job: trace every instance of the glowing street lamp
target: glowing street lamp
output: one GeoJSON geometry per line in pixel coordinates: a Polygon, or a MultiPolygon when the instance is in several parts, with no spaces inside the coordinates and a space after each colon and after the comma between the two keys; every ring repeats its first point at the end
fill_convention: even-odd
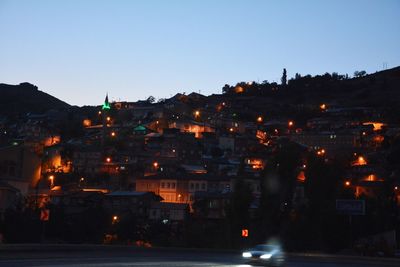
{"type": "Polygon", "coordinates": [[[111,158],[109,157],[107,157],[106,160],[107,163],[110,163],[111,162],[111,158]]]}
{"type": "Polygon", "coordinates": [[[111,131],[111,137],[115,137],[116,135],[117,134],[113,131],[112,133],[111,131]]]}
{"type": "Polygon", "coordinates": [[[108,123],[109,122],[111,121],[111,117],[108,116],[106,119],[108,123]]]}
{"type": "Polygon", "coordinates": [[[153,165],[154,168],[158,168],[159,165],[158,162],[154,162],[153,165]]]}
{"type": "Polygon", "coordinates": [[[294,126],[294,122],[293,121],[289,121],[288,124],[289,128],[290,127],[294,126]]]}
{"type": "Polygon", "coordinates": [[[367,163],[367,162],[364,157],[360,156],[359,155],[357,162],[358,160],[358,165],[366,165],[367,163]]]}
{"type": "Polygon", "coordinates": [[[114,224],[118,222],[119,218],[117,215],[114,215],[112,218],[112,224],[114,224]]]}
{"type": "Polygon", "coordinates": [[[323,111],[326,110],[326,103],[325,105],[324,103],[320,105],[320,109],[323,111]]]}
{"type": "Polygon", "coordinates": [[[321,149],[317,151],[317,155],[320,156],[324,156],[326,152],[325,149],[321,149]]]}
{"type": "Polygon", "coordinates": [[[50,189],[54,187],[54,175],[50,175],[49,177],[50,183],[50,189]]]}
{"type": "Polygon", "coordinates": [[[350,181],[345,181],[345,186],[348,187],[351,185],[350,181]]]}
{"type": "Polygon", "coordinates": [[[258,124],[259,123],[262,123],[263,121],[262,115],[261,117],[260,115],[257,119],[258,124]]]}
{"type": "Polygon", "coordinates": [[[84,182],[85,178],[84,180],[84,177],[82,177],[79,179],[79,183],[78,186],[81,187],[83,182],[84,182]]]}

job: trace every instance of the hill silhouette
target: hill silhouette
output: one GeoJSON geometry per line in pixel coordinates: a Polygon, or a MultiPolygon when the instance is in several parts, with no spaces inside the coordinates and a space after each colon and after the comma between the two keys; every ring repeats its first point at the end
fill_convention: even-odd
{"type": "Polygon", "coordinates": [[[370,74],[365,74],[361,77],[348,78],[348,75],[340,75],[336,73],[326,73],[322,75],[313,76],[309,75],[302,76],[297,73],[295,78],[289,80],[287,85],[284,86],[276,83],[269,83],[266,81],[262,83],[250,82],[240,82],[233,86],[225,85],[222,89],[224,95],[232,97],[248,96],[268,98],[283,104],[305,104],[316,105],[320,103],[334,103],[343,106],[364,106],[362,107],[396,106],[400,105],[400,92],[399,88],[400,82],[400,67],[394,68],[370,74]]]}
{"type": "Polygon", "coordinates": [[[47,111],[51,109],[60,109],[69,108],[70,105],[46,93],[39,90],[37,86],[29,83],[22,83],[18,85],[0,84],[0,115],[20,115],[28,113],[42,113],[47,111]]]}

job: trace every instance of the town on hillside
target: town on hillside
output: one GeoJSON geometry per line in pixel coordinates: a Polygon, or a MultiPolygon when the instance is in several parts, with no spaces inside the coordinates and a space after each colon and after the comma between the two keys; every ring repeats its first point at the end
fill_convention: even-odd
{"type": "Polygon", "coordinates": [[[153,246],[239,248],[261,243],[269,238],[279,238],[288,251],[336,251],[351,250],[364,255],[393,254],[400,243],[400,67],[371,74],[358,70],[352,77],[336,73],[313,76],[297,74],[289,80],[284,69],[281,82],[242,82],[222,87],[222,93],[205,96],[198,93],[179,93],[168,99],[156,99],[153,95],[142,101],[111,101],[112,90],[102,96],[98,106],[72,106],[40,91],[32,84],[9,85],[1,84],[0,133],[0,243],[54,242],[62,243],[130,244],[147,247],[153,246]]]}

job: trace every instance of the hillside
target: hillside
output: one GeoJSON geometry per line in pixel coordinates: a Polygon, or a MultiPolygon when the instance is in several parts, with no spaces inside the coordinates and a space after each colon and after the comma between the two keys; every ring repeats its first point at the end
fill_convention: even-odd
{"type": "Polygon", "coordinates": [[[336,73],[327,73],[320,75],[313,76],[309,75],[302,76],[298,74],[295,78],[289,80],[287,85],[283,86],[276,83],[271,83],[265,82],[261,83],[251,82],[252,83],[240,82],[233,86],[225,85],[222,89],[225,96],[236,97],[251,96],[266,99],[270,99],[274,102],[282,104],[297,105],[297,104],[310,105],[317,105],[321,103],[330,103],[335,105],[352,107],[356,106],[371,107],[390,106],[394,107],[400,105],[400,67],[390,69],[355,78],[350,78],[346,75],[340,75],[336,73]]]}
{"type": "Polygon", "coordinates": [[[29,83],[23,83],[16,85],[0,84],[0,115],[20,115],[25,114],[29,112],[36,113],[41,113],[51,109],[62,109],[70,107],[70,105],[48,94],[41,91],[35,86],[29,83]]]}

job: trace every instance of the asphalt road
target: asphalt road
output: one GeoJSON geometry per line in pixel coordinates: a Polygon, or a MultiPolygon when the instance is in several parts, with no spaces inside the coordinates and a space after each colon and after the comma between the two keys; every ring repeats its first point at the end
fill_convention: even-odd
{"type": "MultiPolygon", "coordinates": [[[[91,247],[75,248],[71,247],[55,249],[53,248],[49,249],[45,248],[39,249],[0,249],[0,266],[11,267],[34,266],[51,266],[64,267],[68,266],[81,267],[92,267],[97,266],[106,267],[113,266],[117,267],[121,266],[168,267],[188,267],[192,266],[205,267],[216,266],[247,267],[252,266],[245,263],[241,257],[240,253],[219,251],[201,250],[171,249],[139,249],[128,247],[91,247]]],[[[286,267],[333,267],[342,266],[346,267],[367,266],[373,267],[392,266],[400,266],[400,261],[396,261],[380,259],[364,259],[344,257],[336,257],[309,255],[291,255],[287,260],[286,267]]]]}

